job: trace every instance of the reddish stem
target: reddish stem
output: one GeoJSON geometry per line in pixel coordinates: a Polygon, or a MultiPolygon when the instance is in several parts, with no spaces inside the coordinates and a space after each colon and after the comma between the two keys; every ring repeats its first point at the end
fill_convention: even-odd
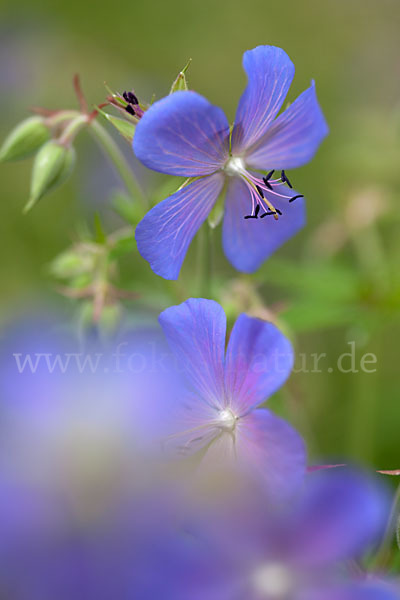
{"type": "MultiPolygon", "coordinates": [[[[89,123],[96,118],[99,112],[97,108],[96,107],[89,115],[88,123],[89,121],[89,123]]],[[[103,103],[98,105],[98,108],[101,109],[109,105],[109,102],[105,102],[103,103]]]]}
{"type": "Polygon", "coordinates": [[[87,102],[82,90],[80,82],[80,78],[78,74],[75,74],[73,78],[73,84],[76,96],[77,96],[81,112],[84,114],[88,114],[88,107],[87,102]]]}

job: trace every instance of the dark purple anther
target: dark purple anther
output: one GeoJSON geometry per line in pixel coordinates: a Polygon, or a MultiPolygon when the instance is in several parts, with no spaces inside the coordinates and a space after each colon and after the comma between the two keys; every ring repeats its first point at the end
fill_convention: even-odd
{"type": "Polygon", "coordinates": [[[273,189],[271,184],[270,184],[268,180],[268,176],[267,176],[263,178],[264,183],[268,189],[272,190],[273,189]]]}
{"type": "Polygon", "coordinates": [[[126,113],[127,111],[130,115],[135,116],[136,114],[134,108],[129,104],[125,107],[126,113]]]}
{"type": "Polygon", "coordinates": [[[286,182],[291,189],[293,187],[288,178],[284,170],[282,170],[281,173],[281,180],[284,184],[286,182]]]}
{"type": "Polygon", "coordinates": [[[264,198],[263,192],[261,188],[257,185],[256,184],[256,188],[261,198],[264,198]]]}

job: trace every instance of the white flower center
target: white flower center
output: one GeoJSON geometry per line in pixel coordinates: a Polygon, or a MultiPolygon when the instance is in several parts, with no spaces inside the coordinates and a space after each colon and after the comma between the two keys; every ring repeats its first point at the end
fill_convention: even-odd
{"type": "Polygon", "coordinates": [[[231,157],[226,163],[224,169],[227,174],[231,176],[236,176],[242,174],[245,169],[245,164],[242,158],[236,157],[231,157]]]}
{"type": "Polygon", "coordinates": [[[219,426],[224,430],[233,431],[236,425],[237,419],[236,415],[228,408],[220,411],[218,417],[219,417],[218,422],[219,426]]]}
{"type": "Polygon", "coordinates": [[[289,570],[286,566],[279,563],[270,563],[261,566],[255,570],[252,580],[255,591],[259,594],[264,596],[270,600],[285,600],[293,589],[293,579],[289,570]]]}

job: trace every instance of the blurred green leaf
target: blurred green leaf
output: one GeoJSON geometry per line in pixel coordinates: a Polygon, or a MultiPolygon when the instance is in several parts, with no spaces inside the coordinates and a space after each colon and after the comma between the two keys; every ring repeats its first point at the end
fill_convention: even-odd
{"type": "Polygon", "coordinates": [[[143,207],[137,202],[136,202],[129,196],[123,192],[118,190],[112,195],[111,202],[114,209],[126,222],[134,226],[136,226],[143,217],[143,207]]]}
{"type": "Polygon", "coordinates": [[[274,257],[266,264],[262,271],[255,275],[255,279],[262,283],[271,283],[299,293],[324,299],[339,301],[350,301],[357,298],[361,279],[355,271],[343,265],[337,265],[326,263],[300,263],[274,257]]]}
{"type": "Polygon", "coordinates": [[[117,241],[111,250],[109,256],[111,260],[115,260],[126,254],[133,252],[136,248],[136,244],[134,236],[133,229],[131,234],[121,238],[117,240],[117,241]]]}
{"type": "Polygon", "coordinates": [[[99,214],[96,212],[94,216],[94,220],[95,242],[102,245],[106,243],[107,239],[107,235],[104,230],[101,221],[99,214]]]}
{"type": "Polygon", "coordinates": [[[343,304],[322,303],[317,300],[303,301],[297,301],[281,313],[288,325],[297,333],[317,330],[322,328],[329,327],[346,325],[353,322],[359,313],[359,307],[343,304]]]}

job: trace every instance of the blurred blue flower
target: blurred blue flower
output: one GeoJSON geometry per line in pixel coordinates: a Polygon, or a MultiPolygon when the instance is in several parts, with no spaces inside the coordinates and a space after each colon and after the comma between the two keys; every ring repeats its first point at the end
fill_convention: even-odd
{"type": "Polygon", "coordinates": [[[262,481],[271,496],[289,494],[301,484],[304,475],[306,458],[303,440],[292,427],[266,409],[258,407],[284,383],[293,366],[293,351],[290,343],[274,325],[242,314],[234,325],[225,354],[226,318],[222,307],[212,300],[191,299],[180,305],[168,308],[160,315],[159,320],[184,377],[184,386],[173,389],[164,405],[172,431],[165,441],[165,448],[183,455],[190,455],[200,450],[206,451],[200,464],[214,468],[225,465],[249,472],[262,481]]]}
{"type": "MultiPolygon", "coordinates": [[[[386,495],[365,476],[358,471],[308,475],[303,491],[288,505],[271,507],[263,496],[252,489],[215,510],[215,506],[198,514],[193,532],[203,541],[208,560],[202,563],[197,588],[182,587],[175,597],[196,600],[317,600],[396,600],[399,596],[399,584],[367,573],[358,561],[378,540],[383,532],[388,510],[386,495]]],[[[187,581],[191,581],[190,570],[186,574],[187,581]]],[[[192,564],[192,571],[197,573],[197,566],[192,564]]]]}
{"type": "Polygon", "coordinates": [[[293,190],[284,170],[301,166],[312,158],[328,129],[317,101],[314,83],[277,117],[294,76],[294,65],[282,49],[271,46],[259,46],[244,53],[243,65],[248,77],[248,85],[240,100],[231,137],[229,124],[223,111],[193,91],[176,92],[152,105],[137,126],[133,144],[135,154],[147,167],[160,172],[194,179],[151,210],[139,224],[135,232],[139,251],[149,263],[154,272],[167,279],[177,279],[185,254],[194,235],[209,214],[227,181],[223,230],[223,245],[226,256],[236,269],[246,272],[254,272],[265,259],[303,226],[305,218],[303,197],[293,190]],[[272,179],[273,173],[270,169],[281,169],[281,178],[272,179]],[[253,170],[270,171],[264,177],[253,170]],[[267,223],[256,219],[268,216],[267,223]]]}
{"type": "Polygon", "coordinates": [[[162,393],[157,384],[162,372],[151,381],[148,373],[161,368],[152,362],[159,335],[151,327],[116,340],[116,346],[97,342],[78,341],[64,332],[56,322],[37,318],[35,322],[22,321],[19,326],[3,333],[0,348],[0,597],[15,600],[119,600],[167,598],[173,600],[164,590],[165,577],[178,582],[178,567],[182,569],[195,548],[181,526],[188,495],[182,504],[179,480],[170,476],[166,462],[157,463],[145,444],[141,432],[143,424],[137,421],[138,408],[148,396],[162,393]]]}
{"type": "Polygon", "coordinates": [[[374,581],[353,581],[341,562],[355,558],[375,538],[381,527],[385,509],[379,495],[364,478],[332,473],[308,475],[303,493],[298,485],[304,476],[304,449],[301,439],[290,427],[257,405],[283,383],[292,366],[292,347],[273,325],[241,315],[235,325],[225,354],[225,315],[217,303],[204,300],[191,300],[164,312],[160,320],[178,361],[176,372],[158,334],[136,332],[116,348],[90,346],[83,348],[63,335],[47,335],[44,322],[36,332],[23,324],[19,335],[3,336],[0,368],[0,597],[15,600],[133,600],[346,600],[395,600],[390,588],[374,581]],[[178,470],[175,461],[157,461],[152,449],[151,422],[165,419],[162,409],[146,415],[148,401],[154,396],[156,408],[163,396],[170,419],[198,429],[169,440],[182,440],[189,452],[207,444],[204,460],[226,467],[223,459],[236,457],[246,470],[217,469],[217,478],[193,478],[193,462],[178,470]],[[292,491],[296,487],[296,495],[272,504],[270,490],[292,491]],[[183,376],[187,381],[185,389],[176,387],[183,376]],[[81,369],[89,355],[93,365],[81,369]],[[150,436],[148,447],[141,442],[150,436]]]}

